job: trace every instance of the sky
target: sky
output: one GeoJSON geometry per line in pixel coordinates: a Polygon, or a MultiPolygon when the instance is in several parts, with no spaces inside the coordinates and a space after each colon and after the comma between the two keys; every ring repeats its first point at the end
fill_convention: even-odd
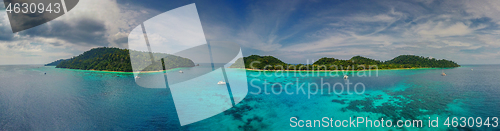
{"type": "Polygon", "coordinates": [[[288,63],[305,63],[325,57],[331,57],[339,59],[349,59],[354,56],[359,55],[383,61],[391,59],[399,55],[409,54],[435,58],[452,60],[460,64],[500,64],[500,0],[446,0],[442,1],[432,0],[373,0],[345,1],[315,0],[303,1],[285,0],[281,1],[259,0],[235,1],[190,1],[120,0],[80,0],[76,6],[66,14],[39,26],[13,34],[2,2],[0,2],[0,65],[29,64],[44,64],[60,59],[70,58],[96,47],[109,47],[128,48],[128,34],[141,23],[157,15],[179,7],[195,3],[204,34],[207,41],[228,41],[240,44],[243,56],[256,55],[272,55],[288,63]]]}

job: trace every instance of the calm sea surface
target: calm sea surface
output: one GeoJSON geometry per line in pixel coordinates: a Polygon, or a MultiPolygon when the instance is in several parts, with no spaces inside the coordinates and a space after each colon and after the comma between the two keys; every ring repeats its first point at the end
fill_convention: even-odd
{"type": "MultiPolygon", "coordinates": [[[[381,70],[377,72],[347,72],[351,84],[348,90],[346,80],[342,79],[342,71],[337,77],[327,73],[303,73],[287,72],[283,73],[269,72],[265,75],[255,71],[247,71],[249,93],[244,100],[231,109],[204,120],[180,127],[169,89],[158,89],[144,88],[137,85],[132,74],[62,69],[37,65],[9,65],[0,67],[0,130],[167,130],[171,129],[192,130],[342,130],[366,130],[366,126],[358,127],[336,127],[294,128],[290,127],[290,118],[295,117],[301,120],[320,120],[324,117],[348,121],[350,117],[363,117],[373,120],[424,120],[424,128],[410,127],[386,127],[368,128],[372,130],[446,130],[450,129],[493,130],[500,130],[500,127],[479,127],[449,128],[443,124],[447,117],[480,117],[484,119],[490,117],[489,124],[493,124],[491,117],[500,117],[500,65],[472,65],[449,69],[381,70]],[[317,84],[321,87],[321,83],[338,84],[335,90],[307,88],[309,84],[317,84]],[[439,118],[439,128],[427,128],[429,118],[434,119],[439,118]],[[296,88],[304,84],[304,92],[296,88]],[[340,91],[340,84],[344,84],[344,89],[340,91]],[[440,76],[443,71],[448,76],[440,76]],[[357,83],[361,83],[356,88],[352,88],[357,83]],[[294,83],[286,87],[286,83],[294,83]],[[285,90],[294,94],[286,94],[285,90]],[[361,85],[365,86],[364,91],[361,85]]],[[[245,71],[240,69],[226,69],[228,70],[245,71]]]]}

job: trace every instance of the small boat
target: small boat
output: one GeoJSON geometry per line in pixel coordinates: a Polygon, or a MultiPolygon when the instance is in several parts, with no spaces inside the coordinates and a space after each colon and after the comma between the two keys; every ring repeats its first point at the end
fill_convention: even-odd
{"type": "Polygon", "coordinates": [[[443,76],[447,76],[446,75],[443,70],[441,75],[443,76]]]}
{"type": "Polygon", "coordinates": [[[179,73],[183,73],[183,71],[179,71],[179,73]]]}
{"type": "Polygon", "coordinates": [[[470,70],[473,71],[473,69],[470,70]]]}
{"type": "Polygon", "coordinates": [[[348,79],[348,76],[346,75],[345,74],[343,78],[345,79],[348,79]]]}
{"type": "Polygon", "coordinates": [[[227,83],[223,81],[220,81],[216,84],[223,85],[227,83]]]}
{"type": "Polygon", "coordinates": [[[139,79],[140,77],[139,76],[135,76],[135,79],[139,79]]]}

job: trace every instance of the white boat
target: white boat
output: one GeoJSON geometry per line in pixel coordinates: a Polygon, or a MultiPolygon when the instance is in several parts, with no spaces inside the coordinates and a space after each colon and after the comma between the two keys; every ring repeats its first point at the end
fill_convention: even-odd
{"type": "Polygon", "coordinates": [[[223,81],[220,81],[216,84],[223,85],[227,83],[223,81]]]}
{"type": "Polygon", "coordinates": [[[183,73],[183,71],[179,71],[179,73],[183,73]]]}
{"type": "Polygon", "coordinates": [[[346,75],[345,74],[343,78],[345,79],[348,79],[348,76],[346,75]]]}
{"type": "Polygon", "coordinates": [[[140,77],[139,76],[135,76],[135,79],[139,79],[140,77]]]}
{"type": "Polygon", "coordinates": [[[443,76],[447,76],[446,75],[443,70],[441,75],[443,76]]]}

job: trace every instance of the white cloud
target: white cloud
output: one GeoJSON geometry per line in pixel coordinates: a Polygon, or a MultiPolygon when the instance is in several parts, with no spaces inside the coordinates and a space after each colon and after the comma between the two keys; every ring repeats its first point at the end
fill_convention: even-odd
{"type": "MultiPolygon", "coordinates": [[[[483,1],[460,1],[440,2],[439,7],[432,5],[438,3],[431,0],[422,0],[423,4],[416,5],[409,7],[412,2],[393,2],[397,3],[405,3],[396,5],[386,4],[381,8],[361,10],[354,12],[349,12],[348,16],[332,13],[333,9],[306,9],[318,12],[304,12],[313,15],[303,17],[299,20],[288,18],[294,14],[302,3],[294,1],[288,2],[265,1],[261,2],[252,2],[245,10],[245,17],[236,24],[219,20],[214,20],[209,23],[203,21],[206,38],[210,40],[225,40],[234,41],[246,48],[256,49],[260,54],[274,53],[278,56],[282,56],[290,58],[306,58],[329,55],[381,55],[393,57],[403,53],[427,53],[437,57],[447,56],[438,54],[453,54],[460,57],[460,49],[478,49],[482,47],[489,47],[498,48],[500,41],[498,37],[500,31],[486,23],[473,23],[470,19],[487,17],[492,19],[494,23],[500,24],[500,1],[491,0],[483,1]],[[388,10],[379,14],[373,14],[383,8],[388,10]],[[449,10],[452,6],[454,10],[449,10]]],[[[68,14],[58,18],[54,21],[62,21],[66,23],[75,23],[82,19],[90,19],[103,22],[106,29],[105,35],[110,46],[125,48],[126,45],[114,42],[128,36],[127,32],[151,14],[159,14],[155,10],[129,5],[120,5],[114,0],[83,0],[72,10],[68,14]]],[[[50,38],[35,37],[30,39],[17,35],[17,41],[9,44],[18,48],[11,48],[11,54],[22,53],[26,50],[31,50],[35,52],[40,49],[39,53],[51,56],[58,56],[47,50],[67,48],[79,53],[99,45],[88,45],[84,46],[55,38],[50,38]],[[45,44],[35,45],[28,44],[37,41],[45,44]],[[57,46],[48,43],[57,43],[62,45],[57,46]],[[17,44],[24,41],[24,44],[17,44]]],[[[0,13],[0,27],[8,23],[5,13],[0,13]]],[[[150,41],[166,41],[151,34],[150,41]]],[[[60,51],[56,53],[70,56],[74,54],[69,51],[60,51]]],[[[483,54],[474,54],[479,58],[483,54]]],[[[218,17],[204,19],[214,19],[218,17]]],[[[234,17],[226,17],[230,19],[234,17]]]]}
{"type": "Polygon", "coordinates": [[[427,46],[427,47],[436,48],[442,48],[444,46],[430,44],[428,45],[427,46]]]}
{"type": "Polygon", "coordinates": [[[317,41],[305,43],[302,43],[286,47],[279,49],[282,51],[286,51],[305,52],[316,52],[320,51],[331,50],[331,48],[345,45],[349,45],[349,43],[345,43],[345,42],[349,36],[343,35],[339,35],[337,36],[333,36],[317,41]]]}
{"type": "Polygon", "coordinates": [[[434,2],[434,0],[417,0],[415,1],[421,2],[427,5],[428,5],[434,2]]]}
{"type": "Polygon", "coordinates": [[[392,9],[388,13],[372,16],[364,14],[359,14],[337,19],[343,19],[344,21],[337,23],[328,23],[327,25],[340,28],[342,29],[332,29],[331,27],[327,27],[315,32],[311,36],[320,39],[315,41],[301,43],[279,49],[281,51],[309,52],[325,51],[344,46],[369,45],[378,45],[381,47],[390,46],[397,39],[386,35],[376,34],[386,29],[396,21],[405,15],[392,9]],[[357,24],[365,24],[368,22],[380,22],[385,23],[380,26],[375,27],[375,31],[366,35],[357,35],[357,32],[364,31],[368,29],[361,29],[364,27],[358,27],[357,24]]]}
{"type": "Polygon", "coordinates": [[[288,21],[289,17],[293,12],[300,1],[289,1],[285,2],[277,1],[265,1],[263,2],[258,2],[251,5],[249,17],[248,21],[249,21],[248,25],[239,30],[234,37],[238,43],[245,47],[259,50],[264,51],[271,51],[276,50],[281,47],[280,41],[287,38],[291,36],[294,32],[289,33],[286,35],[277,35],[277,33],[282,27],[282,22],[288,21]]]}
{"type": "MultiPolygon", "coordinates": [[[[105,27],[105,34],[103,34],[107,41],[103,41],[103,43],[110,43],[107,46],[126,48],[126,45],[114,42],[121,38],[126,38],[131,27],[139,22],[137,19],[143,19],[151,16],[150,14],[156,13],[155,11],[140,7],[131,5],[126,6],[118,4],[116,0],[85,0],[79,2],[74,8],[67,13],[45,24],[45,26],[50,28],[56,26],[55,23],[62,22],[74,27],[82,20],[91,20],[103,23],[105,27]]],[[[56,37],[36,36],[24,36],[16,33],[13,40],[5,41],[1,41],[0,52],[2,64],[38,64],[47,63],[58,59],[71,57],[93,48],[107,45],[98,45],[94,43],[73,43],[56,37]],[[34,54],[32,55],[28,55],[30,59],[22,58],[28,56],[25,54],[34,54]],[[35,60],[31,58],[37,58],[35,60]]],[[[10,29],[8,18],[5,11],[0,11],[0,28],[11,30],[10,29]]]]}
{"type": "Polygon", "coordinates": [[[495,21],[500,22],[500,16],[498,15],[500,12],[500,1],[496,0],[489,0],[473,1],[469,1],[467,0],[462,2],[465,7],[466,7],[465,11],[469,13],[473,14],[473,16],[477,18],[486,17],[492,18],[495,21]]]}
{"type": "MultiPolygon", "coordinates": [[[[118,4],[116,0],[80,0],[78,4],[71,10],[67,13],[49,22],[44,24],[47,27],[51,28],[62,22],[72,27],[78,26],[79,21],[88,20],[99,22],[103,24],[105,28],[104,35],[102,36],[108,40],[101,43],[109,43],[109,45],[105,45],[93,43],[71,42],[60,38],[47,36],[25,36],[18,33],[14,34],[14,39],[12,40],[0,42],[4,45],[0,50],[2,52],[10,52],[7,54],[2,54],[1,64],[38,64],[47,63],[57,59],[68,58],[79,54],[92,48],[103,46],[110,46],[114,47],[127,48],[127,46],[122,43],[116,43],[121,39],[128,37],[128,31],[134,26],[141,22],[140,20],[150,17],[158,11],[150,10],[150,9],[132,5],[124,5],[118,4]],[[31,58],[41,56],[36,60],[31,60],[23,59],[21,54],[25,54],[29,52],[37,54],[30,57],[31,58]],[[6,48],[8,44],[10,48],[6,48]]],[[[9,22],[5,11],[0,11],[0,28],[8,29],[10,30],[9,22]]],[[[86,38],[89,39],[96,39],[94,38],[86,38]]]]}
{"type": "Polygon", "coordinates": [[[494,47],[500,47],[500,39],[498,39],[498,35],[477,35],[477,39],[486,44],[489,46],[494,47]]]}
{"type": "Polygon", "coordinates": [[[85,0],[79,2],[75,7],[66,14],[56,19],[68,23],[78,23],[77,21],[84,19],[90,19],[104,23],[106,30],[106,35],[108,39],[110,46],[125,48],[124,45],[120,45],[120,43],[115,43],[115,40],[122,38],[127,37],[127,32],[131,29],[133,25],[138,25],[139,21],[135,21],[138,19],[150,16],[149,13],[156,12],[145,8],[129,5],[126,6],[118,4],[116,0],[85,0]]]}
{"type": "Polygon", "coordinates": [[[384,14],[381,14],[373,16],[366,15],[362,15],[349,18],[348,19],[350,20],[362,22],[392,22],[396,20],[397,18],[389,16],[390,15],[384,14]]]}
{"type": "Polygon", "coordinates": [[[57,39],[51,38],[35,37],[37,38],[32,38],[20,40],[12,41],[5,41],[1,42],[0,47],[0,65],[9,64],[38,64],[45,63],[53,61],[57,59],[65,58],[69,58],[74,55],[72,53],[64,52],[63,51],[74,47],[66,48],[69,46],[56,46],[47,43],[59,43],[64,41],[57,39]]]}
{"type": "Polygon", "coordinates": [[[418,45],[414,44],[399,44],[395,45],[391,46],[391,47],[396,49],[399,48],[413,48],[420,47],[418,45]]]}
{"type": "Polygon", "coordinates": [[[348,59],[350,57],[358,55],[367,56],[374,56],[381,55],[381,52],[376,52],[370,49],[362,48],[341,48],[340,51],[324,52],[314,53],[314,54],[322,56],[333,56],[338,57],[340,56],[344,58],[344,59],[348,59]]]}
{"type": "Polygon", "coordinates": [[[472,44],[468,43],[466,43],[458,41],[452,41],[442,40],[444,41],[441,41],[449,46],[453,46],[466,47],[472,46],[472,44]]]}
{"type": "Polygon", "coordinates": [[[385,47],[391,45],[394,41],[398,41],[396,39],[386,35],[378,35],[374,36],[368,35],[360,36],[362,35],[357,35],[353,33],[348,33],[350,34],[338,34],[334,35],[321,39],[317,41],[302,43],[297,44],[295,45],[289,46],[279,49],[281,51],[307,52],[311,52],[326,51],[340,48],[346,46],[366,46],[375,45],[379,47],[385,47]]]}
{"type": "MultiPolygon", "coordinates": [[[[470,63],[476,59],[483,59],[478,56],[474,58],[468,58],[467,55],[461,55],[460,50],[468,49],[469,50],[482,48],[486,46],[496,48],[500,47],[500,39],[495,36],[500,35],[499,30],[487,23],[483,23],[480,21],[473,21],[472,19],[488,17],[492,19],[500,24],[500,5],[500,1],[459,1],[441,2],[439,7],[435,7],[437,2],[430,0],[422,1],[425,5],[416,5],[407,10],[400,8],[406,8],[404,4],[392,5],[386,6],[391,10],[387,13],[371,15],[366,15],[371,13],[364,10],[359,13],[351,14],[345,17],[339,16],[325,16],[321,15],[321,20],[311,18],[312,23],[300,23],[309,25],[324,24],[323,28],[319,29],[312,33],[308,33],[304,35],[301,42],[283,44],[281,49],[271,50],[276,54],[288,54],[279,56],[289,57],[284,59],[298,58],[333,57],[348,55],[368,55],[392,57],[402,54],[413,54],[433,56],[440,58],[445,58],[455,60],[461,59],[460,62],[470,63]],[[460,4],[469,2],[472,3],[484,3],[473,5],[460,4]],[[325,24],[317,21],[332,21],[325,24]],[[300,57],[293,54],[298,54],[305,57],[300,57]],[[473,13],[473,17],[472,15],[466,13],[473,13]],[[464,6],[466,6],[464,14],[464,6]]],[[[333,13],[317,12],[317,14],[331,14],[333,13]]],[[[268,45],[276,44],[276,43],[264,43],[268,45]]],[[[255,37],[251,39],[258,39],[261,37],[255,37]]]]}
{"type": "Polygon", "coordinates": [[[428,22],[424,24],[417,26],[415,30],[417,34],[421,35],[425,37],[433,37],[437,36],[441,37],[454,36],[461,36],[465,35],[470,34],[473,30],[463,23],[458,22],[454,24],[449,25],[444,22],[440,21],[441,22],[428,22]]]}
{"type": "MultiPolygon", "coordinates": [[[[153,52],[174,53],[203,44],[207,43],[203,30],[195,4],[191,4],[181,7],[177,8],[161,14],[145,21],[144,25],[148,38],[150,44],[153,52]]],[[[142,35],[142,28],[139,26],[132,31],[142,35]]],[[[134,43],[128,43],[131,44],[136,44],[134,43]]],[[[129,49],[133,49],[132,47],[129,49]]]]}

